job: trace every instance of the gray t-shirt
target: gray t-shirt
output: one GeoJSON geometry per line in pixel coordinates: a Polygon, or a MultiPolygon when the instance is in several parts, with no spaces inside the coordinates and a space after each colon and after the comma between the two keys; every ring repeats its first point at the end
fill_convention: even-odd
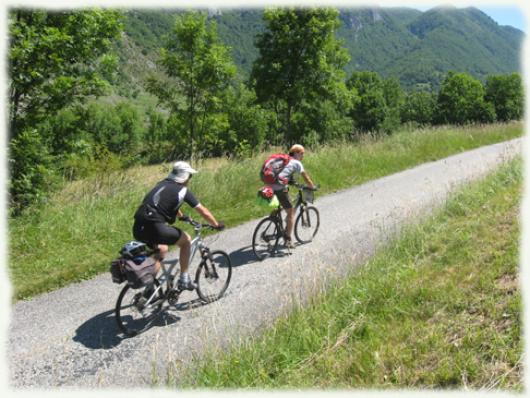
{"type": "MultiPolygon", "coordinates": [[[[289,163],[283,169],[278,176],[280,178],[284,178],[288,180],[292,177],[294,173],[300,173],[304,172],[304,168],[302,164],[299,160],[294,159],[290,159],[289,163]]],[[[272,184],[270,185],[274,191],[281,190],[285,188],[285,186],[281,184],[272,184]]]]}

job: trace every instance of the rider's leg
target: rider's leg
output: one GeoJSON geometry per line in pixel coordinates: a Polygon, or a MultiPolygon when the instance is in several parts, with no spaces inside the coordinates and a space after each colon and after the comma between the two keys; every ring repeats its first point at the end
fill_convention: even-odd
{"type": "MultiPolygon", "coordinates": [[[[156,250],[152,257],[155,259],[155,276],[157,275],[161,267],[161,263],[165,257],[169,250],[169,246],[164,244],[159,244],[154,246],[156,250]]],[[[145,289],[143,293],[143,296],[147,301],[154,292],[154,286],[152,282],[147,284],[145,289]]]]}
{"type": "Polygon", "coordinates": [[[157,248],[158,249],[154,255],[154,259],[156,260],[156,273],[158,273],[160,269],[161,265],[161,263],[164,259],[169,250],[169,246],[165,244],[159,244],[158,243],[157,248]]]}
{"type": "Polygon", "coordinates": [[[281,189],[283,190],[274,191],[282,207],[286,211],[287,215],[286,220],[286,227],[285,234],[289,241],[290,241],[292,235],[294,223],[294,209],[291,202],[290,202],[287,189],[281,189]]]}
{"type": "Polygon", "coordinates": [[[183,231],[181,236],[176,244],[180,247],[180,253],[179,257],[181,274],[188,272],[191,244],[190,246],[191,240],[190,235],[183,231]]]}
{"type": "Polygon", "coordinates": [[[179,257],[181,274],[178,281],[178,285],[180,289],[194,290],[197,286],[192,282],[188,273],[191,245],[191,238],[187,233],[183,231],[181,236],[177,242],[180,249],[180,253],[179,257]]]}
{"type": "Polygon", "coordinates": [[[287,214],[286,225],[286,230],[287,236],[290,240],[291,239],[293,231],[294,225],[294,216],[295,212],[293,207],[286,209],[287,214]]]}

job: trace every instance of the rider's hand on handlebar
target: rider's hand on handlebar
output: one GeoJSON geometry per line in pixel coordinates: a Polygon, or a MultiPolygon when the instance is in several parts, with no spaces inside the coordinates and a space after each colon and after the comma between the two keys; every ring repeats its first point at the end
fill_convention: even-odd
{"type": "Polygon", "coordinates": [[[191,220],[191,218],[187,215],[181,215],[183,216],[179,217],[179,220],[185,222],[190,222],[191,220]]]}

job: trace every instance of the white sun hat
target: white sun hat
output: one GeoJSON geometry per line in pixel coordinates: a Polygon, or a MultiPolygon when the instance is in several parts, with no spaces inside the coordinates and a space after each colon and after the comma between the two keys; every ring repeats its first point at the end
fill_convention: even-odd
{"type": "Polygon", "coordinates": [[[194,174],[198,172],[197,170],[193,169],[189,163],[184,161],[178,161],[173,164],[172,171],[169,173],[168,178],[173,180],[179,183],[184,183],[189,179],[190,175],[194,174]]]}

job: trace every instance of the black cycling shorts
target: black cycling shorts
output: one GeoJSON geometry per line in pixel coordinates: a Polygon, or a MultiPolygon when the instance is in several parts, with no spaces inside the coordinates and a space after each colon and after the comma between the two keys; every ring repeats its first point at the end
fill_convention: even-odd
{"type": "Polygon", "coordinates": [[[182,234],[181,230],[175,227],[162,223],[156,223],[135,221],[133,228],[133,235],[135,239],[145,243],[153,247],[157,244],[173,245],[179,240],[182,234]]]}
{"type": "Polygon", "coordinates": [[[289,198],[288,191],[283,189],[281,190],[274,191],[274,193],[277,197],[281,205],[284,209],[289,209],[293,207],[293,206],[289,198]]]}

